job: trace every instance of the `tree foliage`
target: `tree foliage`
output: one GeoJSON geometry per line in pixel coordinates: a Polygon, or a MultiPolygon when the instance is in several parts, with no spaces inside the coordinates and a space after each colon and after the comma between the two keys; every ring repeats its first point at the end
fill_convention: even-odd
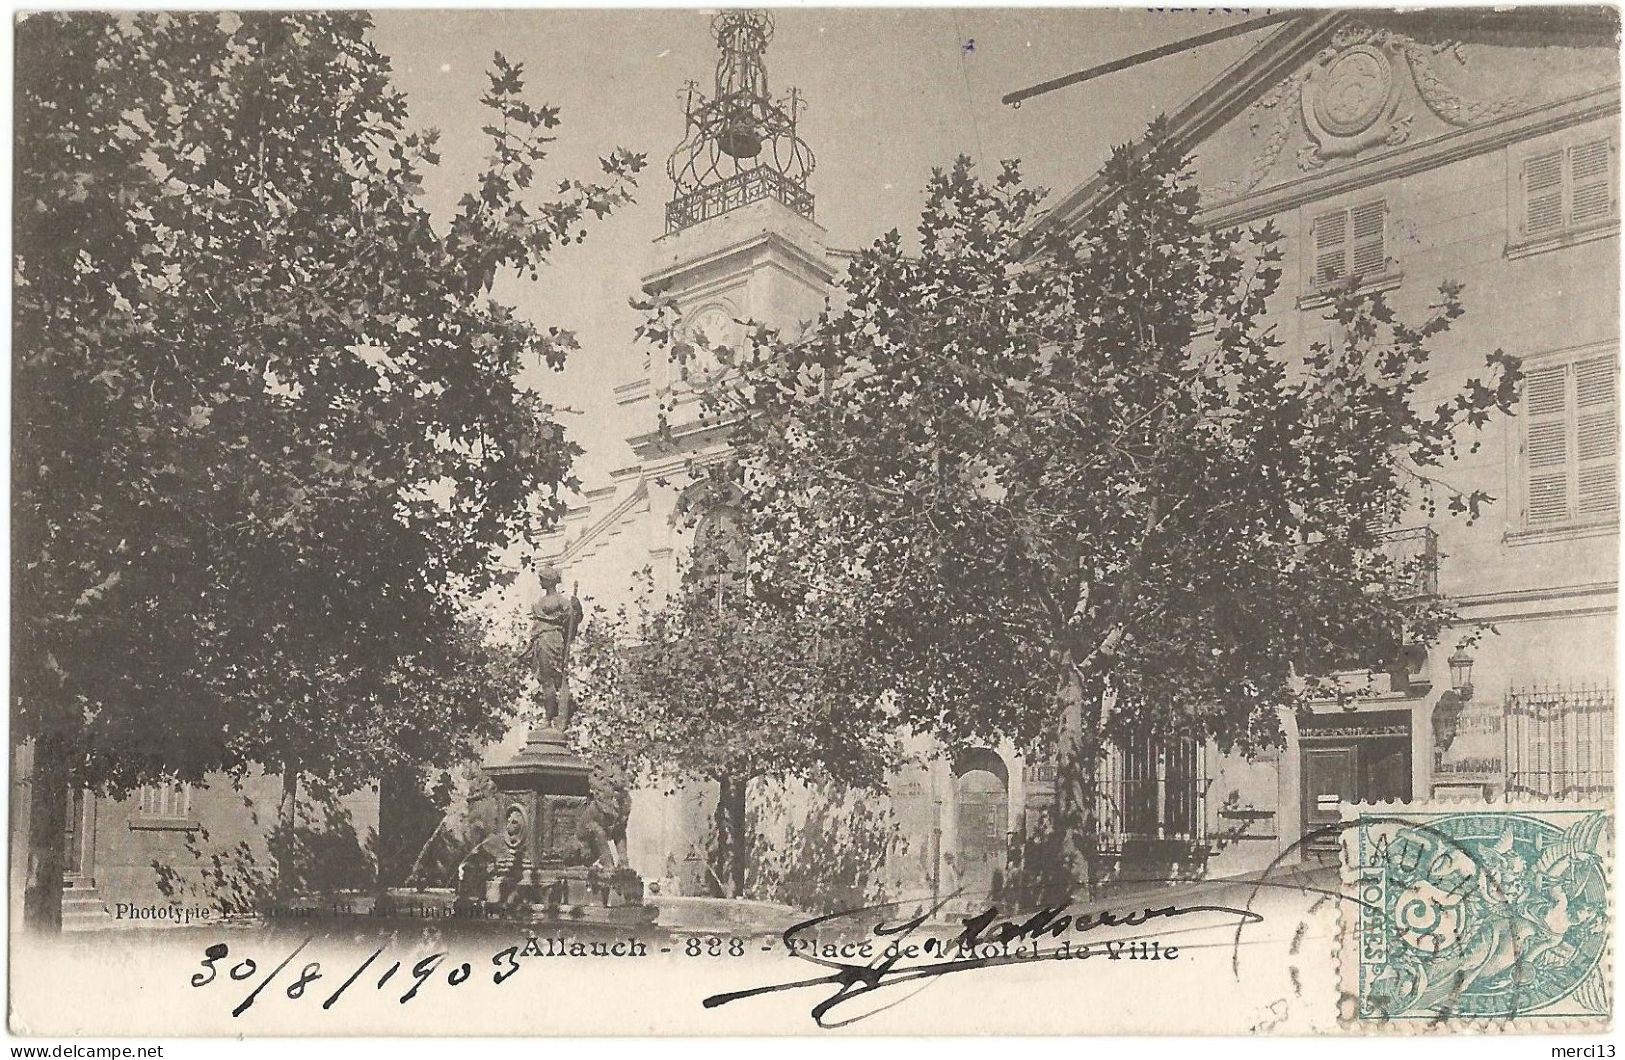
{"type": "Polygon", "coordinates": [[[578,734],[590,753],[630,764],[642,777],[664,782],[713,781],[721,787],[717,812],[717,874],[735,895],[743,893],[748,851],[746,789],[754,778],[824,780],[848,788],[878,789],[898,758],[897,723],[887,699],[873,695],[875,684],[864,672],[865,657],[848,631],[833,623],[831,614],[763,591],[749,579],[749,558],[739,550],[750,531],[724,512],[707,517],[676,591],[663,599],[649,571],[639,574],[633,603],[613,611],[596,608],[575,646],[574,696],[582,705],[578,734]]]}
{"type": "MultiPolygon", "coordinates": [[[[1114,739],[1179,734],[1249,750],[1279,739],[1276,711],[1337,693],[1330,675],[1360,663],[1386,668],[1386,645],[1399,636],[1430,643],[1455,616],[1446,602],[1406,591],[1417,569],[1395,560],[1382,534],[1436,501],[1470,520],[1490,498],[1454,490],[1437,478],[1464,437],[1514,402],[1517,365],[1496,350],[1483,375],[1428,403],[1433,354],[1462,310],[1459,287],[1446,282],[1425,321],[1407,324],[1380,297],[1344,290],[1331,309],[1334,339],[1292,349],[1266,311],[1281,284],[1283,249],[1276,229],[1204,231],[1182,153],[1158,121],[1140,143],[1117,149],[1105,169],[1107,197],[1077,237],[1031,236],[1043,194],[1025,185],[1015,162],[984,183],[965,159],[930,179],[913,254],[895,230],[856,256],[831,308],[794,341],[761,327],[731,358],[731,381],[708,390],[709,413],[733,428],[731,475],[756,528],[751,547],[766,581],[849,602],[851,627],[906,724],[952,743],[1008,737],[1027,747],[1062,748],[1062,792],[1075,848],[1088,843],[1095,763],[1114,739]]],[[[682,358],[669,301],[654,301],[644,331],[682,358]]]]}
{"type": "Polygon", "coordinates": [[[435,133],[408,130],[406,104],[360,13],[141,13],[126,17],[80,12],[26,16],[18,25],[13,486],[13,733],[60,757],[74,784],[118,789],[164,776],[196,781],[210,771],[285,766],[341,788],[377,776],[402,760],[444,759],[501,730],[501,706],[518,678],[466,605],[497,576],[499,550],[552,524],[576,452],[544,397],[515,381],[525,367],[558,366],[575,343],[569,331],[536,325],[490,295],[499,272],[537,273],[556,248],[583,238],[588,221],[626,203],[643,157],[615,150],[597,181],[563,180],[546,196],[534,188],[558,112],[524,102],[522,69],[497,55],[485,95],[491,156],[449,221],[434,223],[421,197],[424,176],[439,163],[435,133]]]}

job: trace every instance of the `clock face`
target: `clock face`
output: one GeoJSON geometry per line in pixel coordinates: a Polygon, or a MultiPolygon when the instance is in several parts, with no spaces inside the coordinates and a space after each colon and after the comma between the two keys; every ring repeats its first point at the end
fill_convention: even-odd
{"type": "Polygon", "coordinates": [[[722,373],[722,365],[715,351],[718,346],[737,350],[740,328],[729,309],[719,304],[712,304],[701,309],[690,317],[686,327],[686,337],[693,349],[682,368],[683,377],[692,385],[703,386],[715,380],[722,373]]]}

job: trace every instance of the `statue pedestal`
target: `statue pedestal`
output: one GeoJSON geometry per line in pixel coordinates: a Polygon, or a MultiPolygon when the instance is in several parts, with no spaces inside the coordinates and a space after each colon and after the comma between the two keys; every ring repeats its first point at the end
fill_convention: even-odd
{"type": "Polygon", "coordinates": [[[562,730],[548,726],[533,728],[522,751],[506,763],[485,768],[500,793],[498,825],[506,845],[486,886],[486,901],[512,910],[516,914],[544,921],[628,924],[653,923],[657,910],[643,902],[643,881],[629,866],[608,867],[594,863],[600,853],[578,834],[578,824],[593,797],[590,766],[569,749],[562,730]]]}

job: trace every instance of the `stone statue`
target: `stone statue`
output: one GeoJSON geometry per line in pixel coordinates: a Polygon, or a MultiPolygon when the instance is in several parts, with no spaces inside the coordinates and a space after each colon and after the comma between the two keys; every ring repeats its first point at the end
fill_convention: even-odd
{"type": "Polygon", "coordinates": [[[576,832],[577,847],[569,862],[613,868],[626,867],[626,830],[631,808],[630,788],[624,770],[601,762],[592,764],[589,780],[589,799],[578,817],[576,832]]]}
{"type": "Polygon", "coordinates": [[[569,650],[583,618],[583,607],[574,595],[567,598],[559,591],[561,576],[553,566],[544,566],[538,573],[542,594],[532,607],[533,625],[527,652],[540,689],[541,704],[547,725],[564,731],[570,725],[571,709],[566,674],[569,650]]]}

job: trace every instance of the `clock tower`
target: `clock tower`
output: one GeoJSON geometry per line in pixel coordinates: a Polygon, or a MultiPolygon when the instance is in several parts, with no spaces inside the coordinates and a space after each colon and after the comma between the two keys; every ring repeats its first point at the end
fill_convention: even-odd
{"type": "MultiPolygon", "coordinates": [[[[747,322],[761,323],[793,338],[823,311],[842,256],[828,251],[825,230],[817,224],[809,181],[816,160],[797,129],[804,103],[794,90],[778,98],[770,93],[764,56],[774,25],[766,13],[733,9],[716,14],[711,27],[720,54],[710,94],[689,83],[683,139],[667,161],[671,185],[663,235],[654,241],[642,283],[646,290],[673,301],[681,340],[694,351],[679,359],[649,344],[642,370],[614,392],[636,462],[611,474],[611,482],[586,493],[587,503],[567,514],[562,532],[543,546],[542,557],[560,570],[567,585],[579,582],[598,604],[635,606],[634,597],[647,572],[657,599],[673,591],[707,515],[681,500],[694,485],[691,466],[726,452],[729,432],[706,418],[702,397],[721,377],[723,361],[712,352],[717,347],[743,348],[747,322]]],[[[675,792],[634,790],[626,850],[632,866],[684,894],[707,893],[703,853],[718,798],[714,785],[685,783],[675,792]]]]}
{"type": "Polygon", "coordinates": [[[721,373],[716,347],[739,348],[746,340],[745,321],[759,322],[792,336],[821,312],[835,271],[825,244],[826,231],[814,221],[814,197],[807,182],[815,166],[814,153],[798,133],[798,119],[805,105],[795,89],[776,99],[769,91],[765,55],[774,24],[766,12],[734,9],[718,13],[711,26],[720,53],[710,97],[689,82],[684,138],[667,161],[673,191],[666,208],[666,233],[654,242],[651,266],[642,281],[646,290],[664,292],[677,306],[681,339],[695,351],[680,364],[664,349],[651,352],[643,376],[621,389],[620,403],[638,427],[630,441],[646,472],[680,464],[725,442],[702,423],[699,395],[721,373]],[[661,437],[660,417],[670,426],[670,437],[661,437]]]}

